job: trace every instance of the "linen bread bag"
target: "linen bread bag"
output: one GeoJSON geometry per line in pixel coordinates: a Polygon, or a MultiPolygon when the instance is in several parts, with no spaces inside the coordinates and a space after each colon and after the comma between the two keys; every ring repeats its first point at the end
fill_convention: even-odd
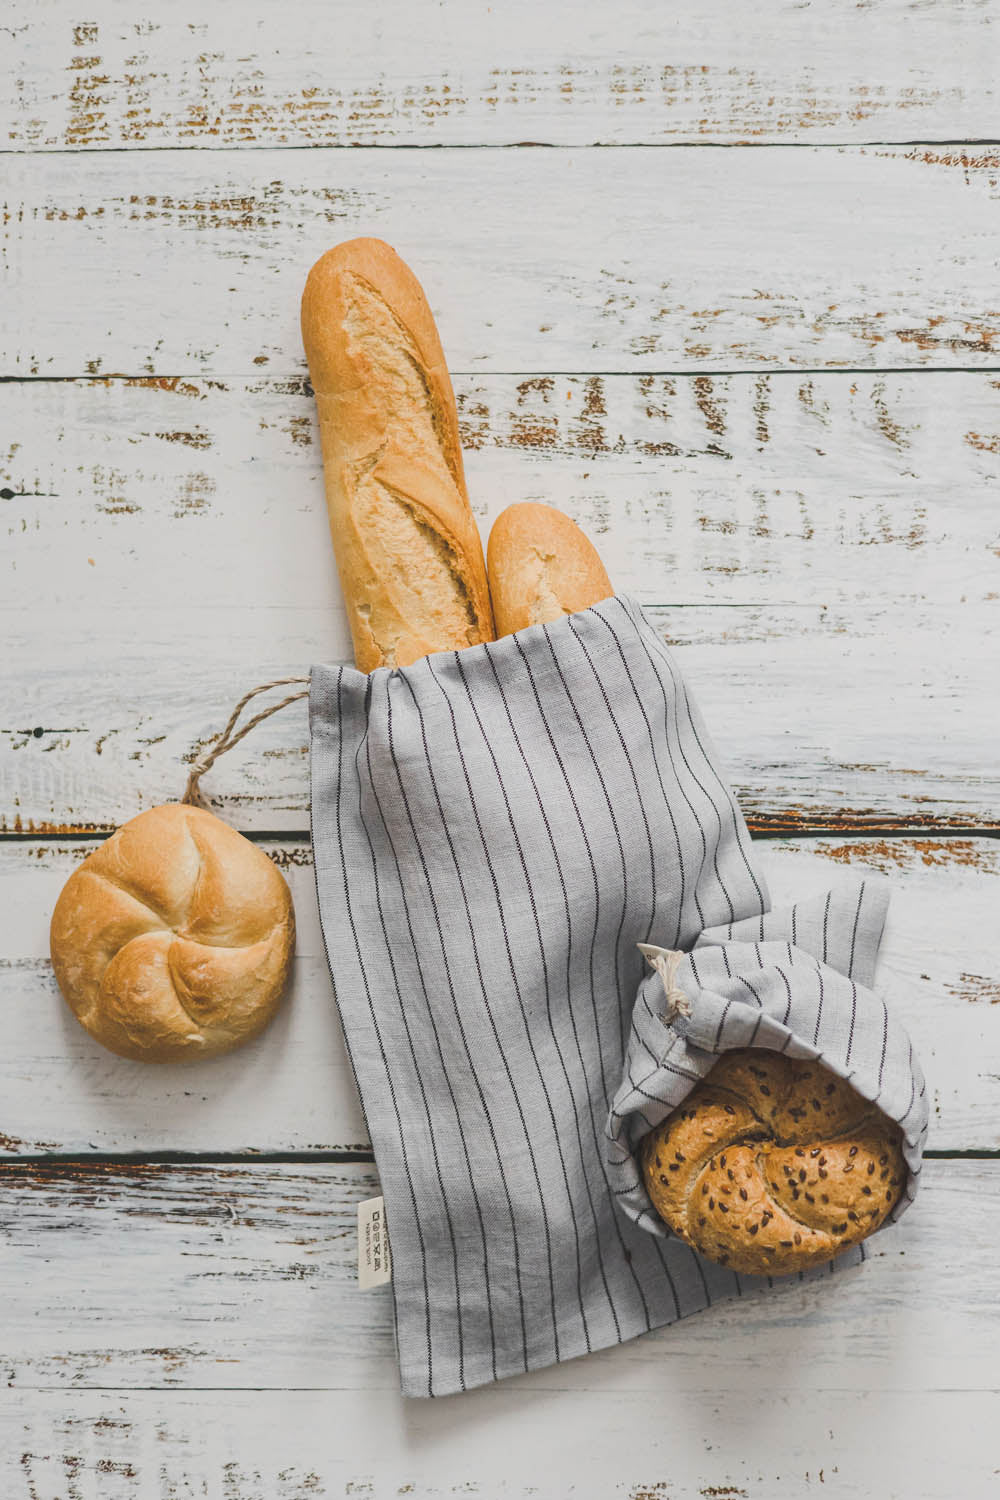
{"type": "MultiPolygon", "coordinates": [[[[482,551],[455,499],[455,463],[427,456],[434,439],[449,453],[451,387],[421,365],[429,310],[411,294],[397,302],[386,247],[371,257],[356,243],[323,267],[323,295],[307,286],[302,327],[318,395],[332,530],[360,535],[388,512],[358,477],[387,470],[395,440],[410,452],[417,432],[427,469],[444,476],[440,505],[395,467],[389,498],[447,603],[395,567],[380,573],[338,546],[345,595],[363,647],[385,663],[366,673],[353,666],[314,665],[310,685],[312,836],[321,919],[331,974],[381,1179],[393,1256],[392,1294],[402,1387],[406,1395],[444,1395],[611,1345],[777,1278],[747,1275],[670,1233],[647,1192],[643,1146],[729,1049],[768,1049],[845,1079],[901,1137],[907,1170],[891,1209],[897,1217],[913,1195],[928,1115],[923,1083],[908,1040],[871,987],[886,904],[885,887],[865,880],[783,913],[773,911],[741,816],[676,662],[638,602],[618,594],[496,639],[478,596],[482,551]],[[368,364],[368,382],[352,377],[348,400],[321,386],[324,346],[341,341],[338,360],[368,364]],[[390,357],[341,311],[351,297],[389,333],[390,357]]],[[[863,1258],[863,1246],[849,1249],[812,1276],[863,1258]]]]}

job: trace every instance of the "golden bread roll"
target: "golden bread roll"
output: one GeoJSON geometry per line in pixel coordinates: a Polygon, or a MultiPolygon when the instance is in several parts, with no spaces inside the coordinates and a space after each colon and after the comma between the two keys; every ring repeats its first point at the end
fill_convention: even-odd
{"type": "Polygon", "coordinates": [[[907,1176],[896,1125],[818,1062],[793,1060],[765,1049],[741,1049],[723,1054],[706,1079],[640,1145],[645,1186],[658,1213],[675,1234],[713,1261],[747,1274],[786,1274],[829,1260],[879,1228],[898,1200],[907,1176]]]}
{"type": "Polygon", "coordinates": [[[294,944],[294,915],[287,883],[266,854],[210,812],[180,803],[155,807],[128,821],[84,861],[66,882],[53,913],[50,935],[52,963],[61,991],[79,1021],[102,1045],[123,1056],[156,1063],[222,1054],[259,1033],[275,1014],[289,972],[294,944]]]}
{"type": "Polygon", "coordinates": [[[419,282],[390,246],[379,240],[363,238],[342,243],[322,256],[310,270],[302,300],[302,334],[317,404],[329,521],[357,662],[360,670],[406,665],[433,651],[459,648],[494,638],[482,543],[467,495],[453,390],[433,317],[419,282]]]}
{"type": "Polygon", "coordinates": [[[546,623],[585,608],[614,594],[612,585],[595,548],[572,519],[552,506],[526,501],[506,508],[493,525],[488,542],[488,575],[497,635],[504,636],[534,624],[546,623]]]}

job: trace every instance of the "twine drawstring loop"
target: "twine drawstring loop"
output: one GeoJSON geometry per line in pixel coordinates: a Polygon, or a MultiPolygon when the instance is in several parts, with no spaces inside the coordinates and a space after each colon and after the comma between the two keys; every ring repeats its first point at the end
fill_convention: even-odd
{"type": "Polygon", "coordinates": [[[237,703],[224,729],[210,744],[210,748],[193,762],[181,802],[209,810],[199,786],[200,779],[221,755],[238,743],[259,723],[294,702],[308,696],[308,688],[290,695],[254,715],[237,731],[235,727],[242,711],[255,696],[279,686],[308,683],[309,677],[288,677],[263,684],[250,690],[237,703]]]}

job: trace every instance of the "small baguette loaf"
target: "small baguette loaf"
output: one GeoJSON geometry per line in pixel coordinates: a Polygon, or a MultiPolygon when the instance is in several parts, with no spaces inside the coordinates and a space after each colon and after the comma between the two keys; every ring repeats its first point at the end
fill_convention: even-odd
{"type": "Polygon", "coordinates": [[[418,281],[390,246],[377,239],[360,238],[340,244],[322,256],[309,273],[302,300],[302,331],[318,412],[330,527],[359,669],[405,665],[433,651],[460,648],[494,637],[482,544],[467,496],[453,391],[433,317],[418,281]]]}
{"type": "Polygon", "coordinates": [[[552,506],[529,502],[509,506],[496,520],[490,534],[488,548],[488,576],[498,637],[536,624],[549,622],[587,607],[613,594],[612,585],[595,548],[572,519],[552,506]]]}

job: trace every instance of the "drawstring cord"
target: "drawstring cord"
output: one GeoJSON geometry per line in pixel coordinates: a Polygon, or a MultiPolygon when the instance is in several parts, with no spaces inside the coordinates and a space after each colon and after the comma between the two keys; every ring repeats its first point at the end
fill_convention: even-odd
{"type": "Polygon", "coordinates": [[[235,732],[235,726],[242,711],[252,698],[275,687],[309,682],[309,677],[290,677],[273,681],[251,689],[239,700],[222,732],[210,743],[211,747],[193,762],[181,802],[209,810],[199,787],[200,778],[209,770],[219,756],[234,746],[250,732],[256,725],[293,702],[308,696],[308,689],[290,695],[279,702],[262,710],[252,717],[242,728],[235,732]]]}
{"type": "Polygon", "coordinates": [[[677,983],[678,970],[686,955],[682,950],[667,950],[650,944],[638,943],[637,946],[648,962],[661,978],[666,994],[667,1009],[663,1019],[669,1024],[679,1016],[690,1017],[692,1013],[691,1001],[677,983]]]}

